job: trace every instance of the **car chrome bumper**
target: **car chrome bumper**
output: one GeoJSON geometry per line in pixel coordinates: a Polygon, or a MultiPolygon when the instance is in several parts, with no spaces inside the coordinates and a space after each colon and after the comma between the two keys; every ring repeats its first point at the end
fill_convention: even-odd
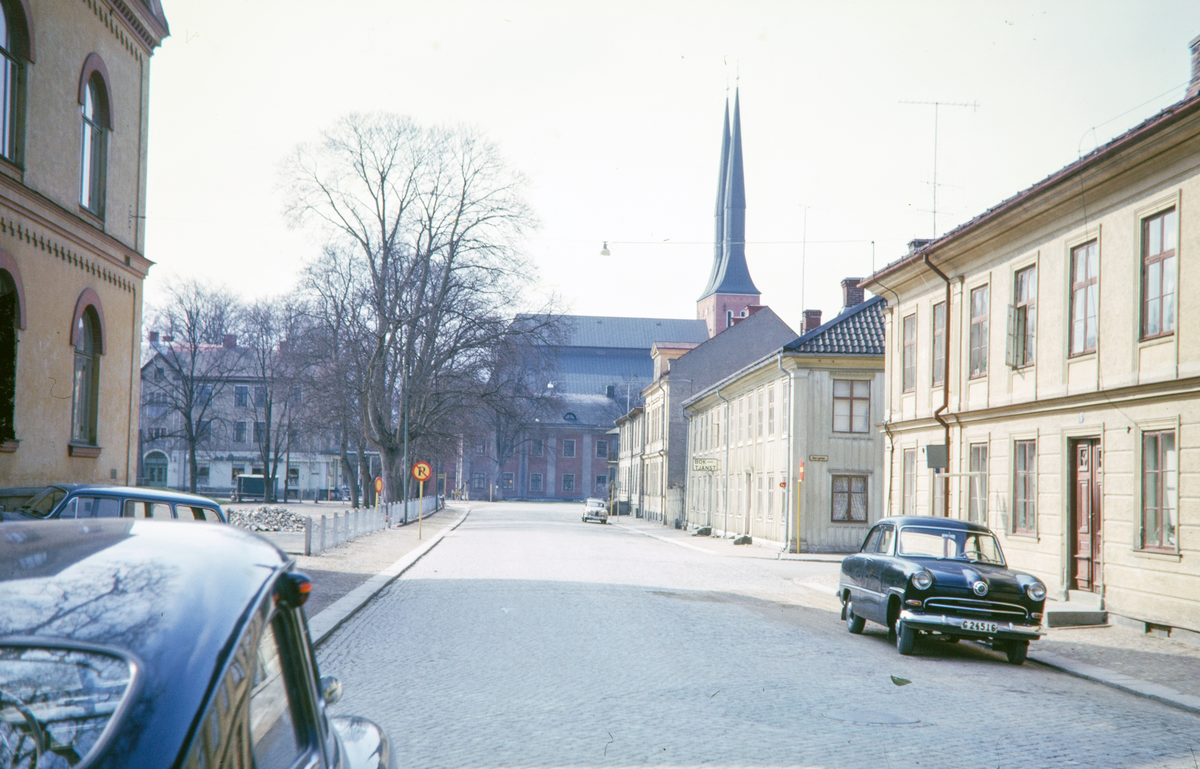
{"type": "Polygon", "coordinates": [[[954,616],[918,613],[906,610],[901,610],[900,618],[904,623],[909,624],[920,630],[934,630],[946,632],[958,629],[964,635],[975,635],[981,637],[997,636],[1004,637],[1018,637],[1035,640],[1042,635],[1041,625],[1028,625],[1001,621],[995,622],[997,629],[995,634],[969,630],[961,630],[965,618],[954,616]]]}

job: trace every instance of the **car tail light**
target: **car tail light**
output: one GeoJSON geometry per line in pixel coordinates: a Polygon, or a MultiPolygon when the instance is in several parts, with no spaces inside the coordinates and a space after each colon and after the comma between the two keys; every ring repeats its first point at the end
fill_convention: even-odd
{"type": "Polygon", "coordinates": [[[282,602],[287,606],[295,608],[305,604],[312,589],[312,581],[307,575],[297,571],[292,571],[283,573],[276,584],[274,598],[276,602],[282,602]]]}

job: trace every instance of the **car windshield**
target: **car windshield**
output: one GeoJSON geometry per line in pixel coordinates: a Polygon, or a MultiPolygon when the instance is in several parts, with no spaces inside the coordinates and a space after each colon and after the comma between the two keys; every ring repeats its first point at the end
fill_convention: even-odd
{"type": "Polygon", "coordinates": [[[972,561],[1000,565],[1005,564],[1000,548],[994,536],[988,532],[981,532],[923,526],[908,526],[901,529],[899,537],[899,555],[972,561]]]}
{"type": "Polygon", "coordinates": [[[28,502],[20,506],[20,510],[27,512],[38,517],[45,517],[51,513],[58,504],[66,495],[66,491],[60,488],[51,486],[41,491],[28,502]]]}

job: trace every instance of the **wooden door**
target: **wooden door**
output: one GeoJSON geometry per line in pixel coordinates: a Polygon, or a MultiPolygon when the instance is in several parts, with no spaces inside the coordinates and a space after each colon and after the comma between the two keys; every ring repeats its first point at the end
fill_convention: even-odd
{"type": "Polygon", "coordinates": [[[1071,499],[1072,562],[1070,580],[1071,589],[1098,592],[1100,580],[1102,533],[1101,486],[1101,451],[1098,439],[1079,440],[1072,444],[1073,488],[1071,499]]]}

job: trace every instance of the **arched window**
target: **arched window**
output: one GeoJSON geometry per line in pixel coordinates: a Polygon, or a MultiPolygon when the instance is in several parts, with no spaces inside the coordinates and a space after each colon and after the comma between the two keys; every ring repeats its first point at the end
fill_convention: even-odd
{"type": "Polygon", "coordinates": [[[12,162],[19,162],[22,103],[24,76],[24,63],[32,60],[32,39],[28,26],[29,13],[24,0],[0,0],[0,155],[12,162]]]}
{"type": "Polygon", "coordinates": [[[80,203],[82,207],[101,217],[104,213],[107,137],[112,128],[110,93],[106,67],[98,55],[92,52],[85,62],[80,84],[79,102],[81,106],[82,125],[81,172],[80,203]]]}
{"type": "Polygon", "coordinates": [[[99,91],[94,78],[85,86],[85,98],[82,110],[83,122],[81,196],[81,205],[99,216],[103,215],[104,179],[106,148],[106,135],[104,127],[99,123],[98,116],[99,91]]]}
{"type": "Polygon", "coordinates": [[[0,445],[16,439],[15,427],[16,371],[18,338],[17,331],[20,321],[20,298],[17,286],[12,275],[0,265],[0,445]]]}
{"type": "Polygon", "coordinates": [[[143,463],[145,476],[145,482],[147,486],[162,487],[167,487],[167,478],[169,464],[167,456],[162,451],[153,451],[146,455],[143,463]]]}
{"type": "Polygon", "coordinates": [[[100,321],[94,306],[89,305],[77,316],[75,332],[74,379],[72,430],[72,441],[86,445],[96,445],[100,355],[102,349],[100,321]]]}

